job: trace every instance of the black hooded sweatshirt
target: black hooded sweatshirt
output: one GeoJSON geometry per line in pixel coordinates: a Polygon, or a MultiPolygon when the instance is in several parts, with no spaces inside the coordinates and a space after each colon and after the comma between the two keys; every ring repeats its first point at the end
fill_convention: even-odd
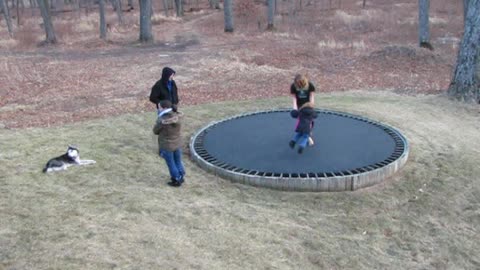
{"type": "Polygon", "coordinates": [[[171,91],[168,90],[168,82],[171,75],[176,73],[174,70],[168,67],[164,67],[162,71],[162,75],[161,79],[157,81],[154,85],[151,90],[150,97],[150,101],[156,104],[158,110],[159,106],[158,103],[162,100],[170,100],[172,103],[172,105],[177,105],[179,101],[176,84],[174,80],[171,81],[171,91]]]}

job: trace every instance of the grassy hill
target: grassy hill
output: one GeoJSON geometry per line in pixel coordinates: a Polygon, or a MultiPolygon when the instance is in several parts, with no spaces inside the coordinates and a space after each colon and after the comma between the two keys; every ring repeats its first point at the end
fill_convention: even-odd
{"type": "MultiPolygon", "coordinates": [[[[187,171],[186,184],[178,190],[167,186],[168,172],[163,160],[157,155],[156,137],[150,132],[156,116],[153,112],[125,115],[49,128],[0,129],[0,269],[476,269],[480,268],[479,243],[480,213],[480,111],[478,107],[451,101],[442,96],[406,96],[385,92],[362,92],[318,94],[315,99],[318,107],[360,114],[396,127],[407,137],[411,146],[409,161],[399,174],[379,185],[354,192],[330,193],[306,193],[284,192],[235,184],[204,172],[185,157],[187,171]],[[64,152],[68,144],[79,145],[82,158],[96,160],[97,164],[85,167],[72,167],[65,171],[52,174],[41,174],[41,169],[48,159],[64,152]]],[[[212,121],[248,111],[290,106],[290,99],[284,97],[266,100],[218,103],[185,107],[184,141],[186,146],[193,132],[212,121]]]]}

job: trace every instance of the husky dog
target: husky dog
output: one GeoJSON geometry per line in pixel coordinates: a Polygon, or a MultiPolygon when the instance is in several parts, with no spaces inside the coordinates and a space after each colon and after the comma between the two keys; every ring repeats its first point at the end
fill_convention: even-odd
{"type": "Polygon", "coordinates": [[[45,166],[43,170],[44,173],[56,171],[66,170],[69,166],[78,165],[84,165],[93,164],[97,162],[93,160],[80,160],[79,151],[77,147],[69,145],[66,153],[60,156],[50,159],[45,166]]]}

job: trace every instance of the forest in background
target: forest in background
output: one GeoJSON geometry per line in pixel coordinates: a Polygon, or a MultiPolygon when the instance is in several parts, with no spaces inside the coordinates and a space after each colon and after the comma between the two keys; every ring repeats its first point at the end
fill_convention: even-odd
{"type": "Polygon", "coordinates": [[[45,27],[36,1],[4,1],[9,5],[13,35],[9,36],[4,16],[0,22],[0,55],[3,64],[0,68],[1,97],[0,125],[7,127],[50,125],[151,109],[146,97],[154,81],[159,77],[162,66],[171,66],[177,70],[183,105],[231,99],[248,99],[288,95],[288,86],[295,73],[305,73],[315,82],[319,91],[372,90],[384,90],[407,94],[426,93],[445,93],[451,84],[464,31],[463,1],[436,1],[429,4],[429,43],[434,50],[419,47],[419,2],[410,0],[392,2],[382,0],[360,1],[345,0],[287,1],[276,1],[274,29],[268,29],[268,2],[248,0],[235,1],[233,8],[235,32],[225,32],[225,18],[222,1],[216,9],[215,3],[206,1],[182,1],[183,15],[177,15],[174,1],[153,1],[151,21],[153,41],[145,44],[139,41],[141,23],[138,1],[105,1],[106,38],[100,38],[99,1],[50,1],[52,22],[57,40],[55,45],[45,46],[45,27]],[[20,119],[19,110],[25,118],[20,119]]]}

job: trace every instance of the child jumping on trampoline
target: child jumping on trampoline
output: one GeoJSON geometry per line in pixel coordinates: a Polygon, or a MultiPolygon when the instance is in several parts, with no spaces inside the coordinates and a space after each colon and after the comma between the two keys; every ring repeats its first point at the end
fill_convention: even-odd
{"type": "Polygon", "coordinates": [[[291,110],[291,116],[298,119],[295,130],[295,134],[293,138],[289,143],[289,146],[293,149],[297,143],[298,145],[298,153],[301,154],[306,146],[308,145],[310,136],[312,130],[313,124],[314,119],[317,118],[317,112],[315,111],[311,102],[306,102],[297,110],[291,110]]]}

